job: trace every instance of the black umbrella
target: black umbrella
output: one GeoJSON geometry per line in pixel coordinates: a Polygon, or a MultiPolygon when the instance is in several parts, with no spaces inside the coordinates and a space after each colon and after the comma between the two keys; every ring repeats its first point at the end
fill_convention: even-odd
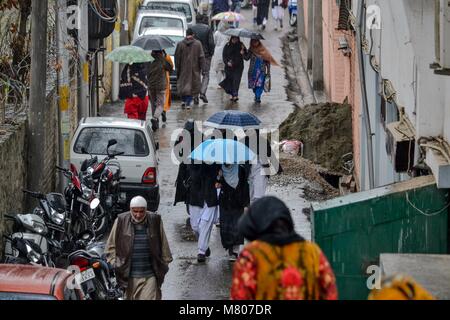
{"type": "Polygon", "coordinates": [[[169,38],[167,36],[151,35],[146,35],[140,37],[133,42],[132,45],[136,46],[148,51],[153,50],[162,50],[168,48],[174,47],[175,45],[173,41],[169,38]]]}
{"type": "Polygon", "coordinates": [[[255,32],[242,28],[230,28],[223,33],[226,34],[226,35],[240,37],[253,39],[264,40],[263,36],[259,33],[255,32]]]}

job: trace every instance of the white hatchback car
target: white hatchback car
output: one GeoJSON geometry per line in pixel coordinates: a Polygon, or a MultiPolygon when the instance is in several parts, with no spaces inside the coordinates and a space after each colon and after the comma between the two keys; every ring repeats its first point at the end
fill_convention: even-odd
{"type": "Polygon", "coordinates": [[[120,183],[120,192],[125,193],[127,201],[122,209],[127,210],[131,199],[135,196],[140,195],[146,198],[149,211],[157,211],[160,202],[158,164],[158,151],[159,147],[154,138],[152,129],[150,124],[145,121],[121,118],[96,117],[94,118],[82,118],[71,142],[70,157],[70,161],[79,171],[82,164],[85,159],[90,159],[90,156],[82,153],[82,147],[86,151],[94,156],[98,156],[99,160],[103,159],[107,154],[106,150],[109,140],[115,139],[118,143],[110,148],[110,152],[124,152],[122,156],[117,156],[117,160],[121,166],[122,174],[125,178],[120,183]]]}
{"type": "Polygon", "coordinates": [[[196,16],[198,11],[198,5],[197,0],[144,0],[143,5],[139,8],[144,8],[147,10],[166,10],[183,14],[185,15],[189,27],[190,27],[196,24],[196,16]]]}

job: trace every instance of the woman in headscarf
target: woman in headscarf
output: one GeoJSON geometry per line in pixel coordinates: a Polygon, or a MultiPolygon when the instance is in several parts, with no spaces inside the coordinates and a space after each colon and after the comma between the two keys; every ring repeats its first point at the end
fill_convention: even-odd
{"type": "Polygon", "coordinates": [[[223,61],[225,65],[225,72],[226,78],[219,85],[224,89],[227,94],[231,95],[231,101],[236,102],[239,100],[238,95],[243,71],[244,67],[244,55],[246,54],[247,50],[244,44],[241,42],[239,37],[232,36],[230,40],[226,45],[223,51],[223,61]]]}
{"type": "Polygon", "coordinates": [[[137,63],[135,64],[129,64],[125,66],[122,72],[121,77],[119,93],[119,99],[125,100],[125,105],[124,112],[129,119],[133,119],[146,120],[146,115],[149,101],[146,64],[142,63],[137,63]]]}
{"type": "Polygon", "coordinates": [[[250,42],[250,47],[245,56],[245,60],[250,60],[250,64],[248,72],[248,87],[254,91],[255,97],[255,103],[261,103],[261,97],[263,92],[269,92],[271,88],[270,75],[270,69],[271,65],[279,66],[278,62],[276,61],[270,53],[263,45],[260,41],[256,39],[252,39],[250,42]]]}
{"type": "Polygon", "coordinates": [[[229,165],[222,165],[220,182],[221,188],[219,198],[220,222],[220,227],[221,241],[223,246],[228,252],[230,261],[234,261],[237,259],[240,245],[244,244],[244,238],[238,231],[238,222],[244,211],[244,208],[249,206],[250,199],[249,194],[248,173],[243,166],[237,164],[229,165]]]}
{"type": "MultiPolygon", "coordinates": [[[[222,21],[219,23],[218,30],[214,32],[215,52],[214,59],[213,63],[217,78],[217,82],[218,84],[225,79],[225,65],[222,56],[224,48],[226,44],[231,38],[223,33],[230,27],[227,22],[222,21]]],[[[219,85],[218,88],[222,88],[219,85]]]]}
{"type": "Polygon", "coordinates": [[[274,197],[265,197],[252,204],[248,212],[241,217],[238,227],[240,232],[251,242],[244,248],[234,266],[231,291],[231,299],[236,300],[337,300],[337,292],[335,276],[325,256],[317,245],[304,239],[294,231],[294,224],[289,209],[282,201],[274,197]]]}

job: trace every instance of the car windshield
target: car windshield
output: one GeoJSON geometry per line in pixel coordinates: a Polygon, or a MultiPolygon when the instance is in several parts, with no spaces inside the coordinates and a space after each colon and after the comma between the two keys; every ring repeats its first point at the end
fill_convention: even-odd
{"type": "Polygon", "coordinates": [[[167,48],[166,51],[168,55],[174,56],[176,48],[176,44],[184,39],[183,37],[179,36],[166,36],[169,38],[175,43],[175,46],[170,48],[167,48]]]}
{"type": "Polygon", "coordinates": [[[142,34],[146,29],[155,28],[170,28],[183,29],[183,23],[181,19],[164,17],[156,17],[150,16],[152,17],[143,17],[140,26],[139,30],[139,34],[142,34]]]}
{"type": "Polygon", "coordinates": [[[124,152],[124,156],[131,156],[144,157],[149,154],[149,148],[144,133],[139,130],[120,128],[92,127],[82,129],[78,137],[74,146],[74,152],[79,154],[83,153],[81,148],[85,148],[88,153],[99,155],[107,155],[107,148],[108,142],[112,139],[117,140],[117,144],[111,147],[110,148],[110,152],[124,152]]]}
{"type": "Polygon", "coordinates": [[[192,22],[192,14],[190,5],[188,3],[176,2],[150,1],[152,2],[147,3],[146,8],[150,10],[157,10],[174,11],[179,13],[183,13],[186,17],[187,22],[190,23],[192,22]]]}

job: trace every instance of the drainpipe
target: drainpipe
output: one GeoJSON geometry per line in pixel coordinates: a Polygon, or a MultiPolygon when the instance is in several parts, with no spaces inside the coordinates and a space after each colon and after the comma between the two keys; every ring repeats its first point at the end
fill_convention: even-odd
{"type": "Polygon", "coordinates": [[[371,126],[367,94],[367,89],[365,79],[366,79],[365,70],[364,55],[362,43],[362,34],[361,30],[365,27],[365,16],[366,4],[365,0],[361,0],[358,9],[359,25],[357,28],[357,46],[359,53],[359,60],[360,78],[362,97],[363,111],[363,115],[365,122],[367,144],[367,148],[369,179],[369,183],[370,189],[375,189],[374,176],[374,170],[373,141],[372,142],[373,135],[371,126]]]}

